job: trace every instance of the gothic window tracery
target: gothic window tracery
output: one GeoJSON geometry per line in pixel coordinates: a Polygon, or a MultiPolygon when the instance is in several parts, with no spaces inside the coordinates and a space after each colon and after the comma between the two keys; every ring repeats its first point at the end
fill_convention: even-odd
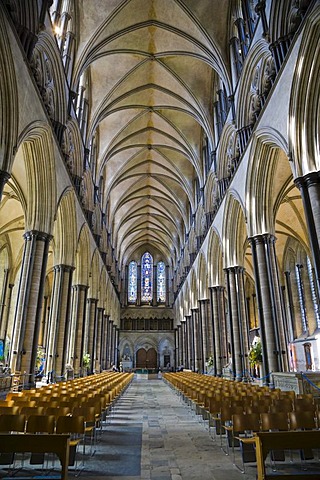
{"type": "Polygon", "coordinates": [[[135,261],[131,261],[129,265],[128,286],[128,300],[131,304],[132,303],[136,302],[137,298],[137,264],[135,261]]]}
{"type": "Polygon", "coordinates": [[[165,285],[165,265],[163,261],[159,261],[157,265],[157,297],[158,301],[163,302],[165,301],[166,290],[165,285]]]}
{"type": "Polygon", "coordinates": [[[142,302],[148,302],[152,301],[152,287],[153,283],[152,279],[153,267],[153,259],[150,253],[146,252],[142,257],[141,270],[141,298],[142,302]]]}

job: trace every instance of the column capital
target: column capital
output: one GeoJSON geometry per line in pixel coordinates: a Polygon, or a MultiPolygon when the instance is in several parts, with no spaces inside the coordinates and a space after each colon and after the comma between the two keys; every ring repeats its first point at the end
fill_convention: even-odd
{"type": "Polygon", "coordinates": [[[36,240],[44,241],[51,241],[53,237],[52,235],[45,232],[43,232],[36,230],[31,230],[29,231],[24,233],[23,238],[24,236],[25,240],[30,240],[34,238],[36,238],[36,240]]]}
{"type": "Polygon", "coordinates": [[[219,285],[215,286],[209,287],[209,290],[219,292],[220,290],[220,292],[225,290],[225,287],[224,286],[220,286],[219,285]]]}
{"type": "Polygon", "coordinates": [[[4,187],[7,182],[11,177],[11,175],[7,172],[3,170],[0,169],[0,200],[1,198],[4,187]]]}
{"type": "Polygon", "coordinates": [[[96,298],[87,298],[87,303],[96,304],[98,303],[98,299],[96,298]]]}
{"type": "Polygon", "coordinates": [[[320,173],[319,171],[317,172],[311,172],[301,177],[297,177],[294,181],[294,182],[299,189],[310,188],[308,187],[320,184],[320,173]]]}
{"type": "Polygon", "coordinates": [[[248,239],[251,244],[251,245],[264,244],[268,244],[275,243],[275,242],[277,239],[273,234],[269,233],[265,233],[263,234],[259,234],[249,237],[248,238],[248,239]]]}
{"type": "Polygon", "coordinates": [[[241,266],[231,266],[233,267],[228,267],[224,268],[224,271],[227,273],[235,273],[233,274],[244,273],[245,271],[245,267],[241,266]]]}
{"type": "Polygon", "coordinates": [[[53,267],[54,271],[59,271],[70,272],[75,270],[75,267],[68,265],[62,264],[58,264],[60,265],[56,265],[53,267]]]}
{"type": "Polygon", "coordinates": [[[209,303],[209,299],[199,299],[198,301],[201,306],[201,304],[205,304],[209,303]]]}
{"type": "Polygon", "coordinates": [[[196,313],[200,312],[199,311],[199,308],[197,307],[193,308],[191,308],[191,312],[196,313]]]}
{"type": "Polygon", "coordinates": [[[83,284],[76,284],[72,286],[73,289],[81,291],[87,291],[89,287],[87,285],[83,284]]]}

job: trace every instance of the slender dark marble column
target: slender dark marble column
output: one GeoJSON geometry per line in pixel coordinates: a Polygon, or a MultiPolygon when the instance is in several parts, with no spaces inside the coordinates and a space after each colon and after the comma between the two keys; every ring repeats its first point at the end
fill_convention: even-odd
{"type": "Polygon", "coordinates": [[[177,366],[182,364],[183,349],[182,336],[182,326],[181,324],[177,326],[177,334],[178,338],[177,345],[178,343],[177,360],[177,366]]]}
{"type": "Polygon", "coordinates": [[[136,303],[139,307],[141,304],[141,265],[137,265],[137,301],[136,303]]]}
{"type": "Polygon", "coordinates": [[[244,361],[245,349],[244,351],[243,328],[245,313],[243,306],[245,302],[240,299],[243,294],[241,286],[242,283],[243,267],[236,266],[234,267],[230,267],[225,269],[227,281],[229,312],[230,331],[233,378],[237,381],[241,381],[245,374],[246,366],[244,361]]]}
{"type": "Polygon", "coordinates": [[[170,298],[169,294],[170,290],[169,277],[169,267],[167,264],[166,269],[166,306],[169,307],[170,305],[170,298]]]}
{"type": "Polygon", "coordinates": [[[189,369],[193,369],[194,367],[193,363],[194,359],[194,343],[193,336],[192,319],[191,315],[187,315],[185,316],[186,320],[187,343],[186,362],[186,367],[189,369]]]}
{"type": "MultiPolygon", "coordinates": [[[[278,277],[275,271],[274,264],[276,260],[274,244],[275,240],[275,236],[268,234],[254,236],[250,238],[251,245],[257,297],[257,301],[260,324],[260,332],[262,344],[263,358],[263,376],[269,375],[270,372],[282,371],[280,335],[279,325],[282,321],[281,303],[279,301],[279,296],[280,286],[278,277]]],[[[266,382],[271,381],[267,377],[266,382]]]]}
{"type": "Polygon", "coordinates": [[[108,362],[108,333],[109,315],[105,314],[104,313],[103,320],[103,324],[102,345],[102,353],[101,351],[102,359],[102,369],[105,370],[109,367],[108,362]]]}
{"type": "Polygon", "coordinates": [[[46,233],[35,231],[31,231],[24,234],[25,241],[16,307],[14,321],[15,328],[14,349],[16,353],[16,361],[13,361],[12,370],[17,370],[24,371],[30,375],[30,383],[33,384],[37,353],[43,295],[48,253],[49,246],[52,236],[46,233]]]}
{"type": "Polygon", "coordinates": [[[0,201],[1,201],[4,188],[7,182],[10,178],[11,176],[8,172],[1,170],[0,171],[0,201]]]}
{"type": "Polygon", "coordinates": [[[86,319],[87,327],[87,352],[83,353],[89,353],[91,358],[90,369],[90,373],[93,373],[94,368],[95,350],[94,351],[95,344],[95,340],[97,328],[97,307],[98,299],[92,298],[87,298],[87,315],[86,319]]]}
{"type": "Polygon", "coordinates": [[[202,352],[201,350],[202,356],[202,371],[205,371],[205,363],[210,355],[213,353],[213,346],[212,326],[210,310],[209,299],[203,299],[199,301],[199,310],[200,326],[202,334],[202,352]]]}
{"type": "Polygon", "coordinates": [[[299,177],[294,180],[294,182],[299,189],[301,194],[305,215],[309,235],[309,240],[311,248],[315,273],[318,298],[320,298],[320,172],[312,172],[307,174],[303,177],[299,177]]]}
{"type": "Polygon", "coordinates": [[[95,372],[100,372],[101,370],[101,358],[102,336],[102,331],[103,313],[104,309],[102,307],[98,307],[97,310],[97,333],[95,337],[95,344],[94,348],[95,352],[95,372]]]}
{"type": "Polygon", "coordinates": [[[51,316],[50,323],[51,327],[49,335],[51,340],[49,346],[49,357],[53,360],[48,364],[49,370],[55,370],[56,377],[63,376],[65,372],[66,359],[67,359],[69,325],[70,315],[70,309],[71,287],[73,267],[66,265],[56,265],[54,268],[54,276],[53,291],[51,305],[51,316]]]}
{"type": "Polygon", "coordinates": [[[222,376],[222,366],[227,363],[228,347],[227,349],[228,341],[226,322],[226,318],[224,300],[224,296],[225,288],[221,286],[216,286],[214,287],[210,287],[210,301],[212,312],[213,331],[214,343],[213,353],[214,363],[214,372],[216,376],[222,376]]]}
{"type": "Polygon", "coordinates": [[[157,296],[157,266],[155,265],[153,265],[153,277],[152,294],[152,304],[153,306],[157,306],[158,301],[157,296]]]}
{"type": "Polygon", "coordinates": [[[84,332],[86,309],[87,296],[88,286],[86,285],[79,284],[72,287],[73,293],[72,320],[72,332],[71,330],[72,340],[71,347],[73,350],[72,354],[69,356],[73,357],[73,365],[75,374],[79,375],[81,370],[82,364],[82,360],[84,352],[84,332]]]}
{"type": "Polygon", "coordinates": [[[111,367],[113,363],[114,365],[113,347],[114,340],[113,335],[113,321],[111,320],[109,320],[109,366],[111,367]]]}
{"type": "Polygon", "coordinates": [[[182,354],[182,365],[185,366],[187,365],[187,353],[188,349],[187,338],[187,323],[185,319],[182,323],[182,341],[183,345],[182,354]]]}
{"type": "Polygon", "coordinates": [[[194,354],[193,369],[196,371],[201,371],[201,331],[199,323],[199,309],[197,308],[192,308],[191,311],[192,324],[193,328],[194,350],[194,354]]]}

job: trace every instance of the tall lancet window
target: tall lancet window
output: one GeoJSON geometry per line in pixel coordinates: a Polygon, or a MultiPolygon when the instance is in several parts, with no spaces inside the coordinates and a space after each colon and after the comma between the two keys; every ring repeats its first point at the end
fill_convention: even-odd
{"type": "Polygon", "coordinates": [[[152,302],[152,288],[153,266],[153,259],[150,253],[146,252],[142,257],[141,274],[141,302],[152,302]]]}
{"type": "Polygon", "coordinates": [[[166,292],[165,271],[165,266],[164,262],[160,261],[157,265],[157,300],[161,302],[165,302],[166,292]]]}
{"type": "Polygon", "coordinates": [[[135,261],[131,261],[129,265],[128,280],[128,303],[132,303],[136,302],[137,298],[137,264],[135,261]]]}

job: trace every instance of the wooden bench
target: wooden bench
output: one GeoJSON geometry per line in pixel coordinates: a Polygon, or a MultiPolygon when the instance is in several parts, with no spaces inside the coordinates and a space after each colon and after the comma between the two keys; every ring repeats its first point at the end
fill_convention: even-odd
{"type": "MultiPolygon", "coordinates": [[[[311,449],[315,448],[319,449],[320,445],[320,430],[311,430],[310,431],[268,432],[258,432],[255,437],[258,480],[283,480],[286,476],[284,472],[278,474],[274,472],[271,474],[266,474],[265,465],[266,458],[269,452],[273,450],[290,450],[311,449]]],[[[304,471],[299,472],[291,472],[287,474],[287,476],[291,480],[302,480],[303,478],[314,479],[320,479],[320,472],[304,471]]]]}
{"type": "Polygon", "coordinates": [[[10,453],[15,452],[19,453],[23,452],[38,453],[55,453],[58,457],[61,463],[61,476],[62,480],[67,480],[68,476],[69,450],[69,442],[70,438],[69,435],[61,434],[0,434],[0,453],[10,453]]]}

